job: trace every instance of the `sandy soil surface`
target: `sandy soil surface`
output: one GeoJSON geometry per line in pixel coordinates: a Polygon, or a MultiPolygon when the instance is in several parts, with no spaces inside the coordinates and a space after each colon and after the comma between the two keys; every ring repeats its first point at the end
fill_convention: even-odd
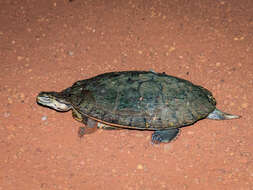
{"type": "Polygon", "coordinates": [[[195,1],[179,0],[139,1],[57,0],[53,1],[47,0],[5,0],[0,2],[0,125],[0,190],[66,189],[70,190],[89,189],[102,189],[106,190],[117,189],[136,190],[171,189],[175,190],[190,189],[248,190],[253,189],[253,126],[253,100],[253,0],[215,0],[195,1]],[[226,121],[203,120],[190,127],[184,128],[176,141],[168,144],[153,145],[150,143],[151,131],[122,130],[110,131],[101,130],[80,139],[77,134],[78,128],[82,125],[72,118],[71,112],[59,113],[37,105],[35,99],[39,91],[59,91],[71,85],[77,80],[85,79],[105,72],[127,70],[151,70],[184,78],[211,90],[216,98],[220,109],[230,113],[242,115],[242,119],[226,121]]]}

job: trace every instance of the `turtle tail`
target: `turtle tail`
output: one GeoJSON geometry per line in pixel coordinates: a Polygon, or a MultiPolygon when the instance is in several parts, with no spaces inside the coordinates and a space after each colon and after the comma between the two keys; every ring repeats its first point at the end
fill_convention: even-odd
{"type": "Polygon", "coordinates": [[[207,116],[208,119],[218,120],[222,120],[235,119],[240,118],[241,116],[229,114],[227,113],[225,113],[221,111],[216,108],[216,109],[207,116]]]}

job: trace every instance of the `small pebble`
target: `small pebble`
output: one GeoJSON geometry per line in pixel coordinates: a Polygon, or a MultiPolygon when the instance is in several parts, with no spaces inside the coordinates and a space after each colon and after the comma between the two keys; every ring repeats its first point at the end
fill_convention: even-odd
{"type": "Polygon", "coordinates": [[[13,101],[9,96],[8,98],[8,103],[11,104],[13,103],[13,101]]]}
{"type": "Polygon", "coordinates": [[[68,54],[69,56],[73,56],[74,54],[74,52],[73,51],[69,51],[68,54]]]}
{"type": "Polygon", "coordinates": [[[4,112],[4,117],[6,117],[6,118],[10,116],[10,112],[4,112]]]}
{"type": "Polygon", "coordinates": [[[138,170],[142,170],[143,169],[143,165],[139,164],[138,163],[137,168],[138,170]]]}
{"type": "Polygon", "coordinates": [[[17,60],[20,61],[24,59],[24,57],[22,56],[17,56],[17,60]]]}
{"type": "Polygon", "coordinates": [[[169,52],[171,52],[175,50],[177,48],[173,47],[170,47],[169,50],[169,52]]]}
{"type": "Polygon", "coordinates": [[[242,108],[247,108],[248,106],[248,104],[247,103],[243,103],[242,106],[242,108]]]}
{"type": "Polygon", "coordinates": [[[192,131],[188,131],[187,134],[192,135],[195,133],[192,131]]]}
{"type": "Polygon", "coordinates": [[[24,100],[25,96],[24,93],[20,93],[20,99],[23,100],[24,100]]]}
{"type": "Polygon", "coordinates": [[[220,62],[216,62],[216,66],[218,67],[222,64],[220,62]]]}
{"type": "Polygon", "coordinates": [[[41,119],[42,121],[46,121],[47,120],[47,116],[42,116],[41,119]]]}

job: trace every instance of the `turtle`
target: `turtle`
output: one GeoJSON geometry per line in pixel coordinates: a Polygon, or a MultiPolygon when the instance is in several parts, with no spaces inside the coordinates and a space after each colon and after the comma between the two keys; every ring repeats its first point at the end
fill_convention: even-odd
{"type": "Polygon", "coordinates": [[[117,72],[110,72],[98,75],[88,79],[77,81],[71,86],[59,92],[40,92],[36,99],[38,104],[48,107],[60,112],[72,111],[73,118],[85,125],[79,129],[79,137],[94,132],[97,128],[108,129],[124,129],[149,130],[153,131],[151,139],[151,143],[167,143],[176,138],[179,133],[181,128],[191,125],[198,121],[206,118],[216,120],[223,120],[240,118],[240,116],[226,113],[219,110],[216,106],[216,101],[211,92],[202,86],[196,85],[189,81],[184,79],[162,73],[157,73],[153,71],[121,71],[117,72]]]}

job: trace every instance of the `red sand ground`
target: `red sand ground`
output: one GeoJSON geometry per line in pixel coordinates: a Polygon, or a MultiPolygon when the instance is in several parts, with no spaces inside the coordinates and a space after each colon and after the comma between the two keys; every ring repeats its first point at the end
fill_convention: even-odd
{"type": "Polygon", "coordinates": [[[184,0],[134,1],[62,0],[40,0],[5,0],[0,2],[0,83],[0,102],[1,106],[0,117],[0,190],[9,190],[66,189],[70,190],[91,189],[155,190],[164,189],[171,189],[175,190],[190,189],[248,190],[253,188],[253,132],[252,128],[253,76],[253,0],[219,0],[191,1],[184,0]],[[117,131],[108,131],[100,130],[81,139],[76,134],[81,124],[72,119],[70,112],[61,114],[36,104],[35,97],[41,91],[60,90],[71,85],[77,80],[88,78],[104,72],[126,70],[151,70],[163,72],[190,80],[211,90],[216,97],[219,109],[243,116],[240,120],[218,121],[204,120],[197,123],[192,127],[184,128],[176,141],[168,144],[154,145],[150,143],[151,132],[121,130],[117,131]]]}

